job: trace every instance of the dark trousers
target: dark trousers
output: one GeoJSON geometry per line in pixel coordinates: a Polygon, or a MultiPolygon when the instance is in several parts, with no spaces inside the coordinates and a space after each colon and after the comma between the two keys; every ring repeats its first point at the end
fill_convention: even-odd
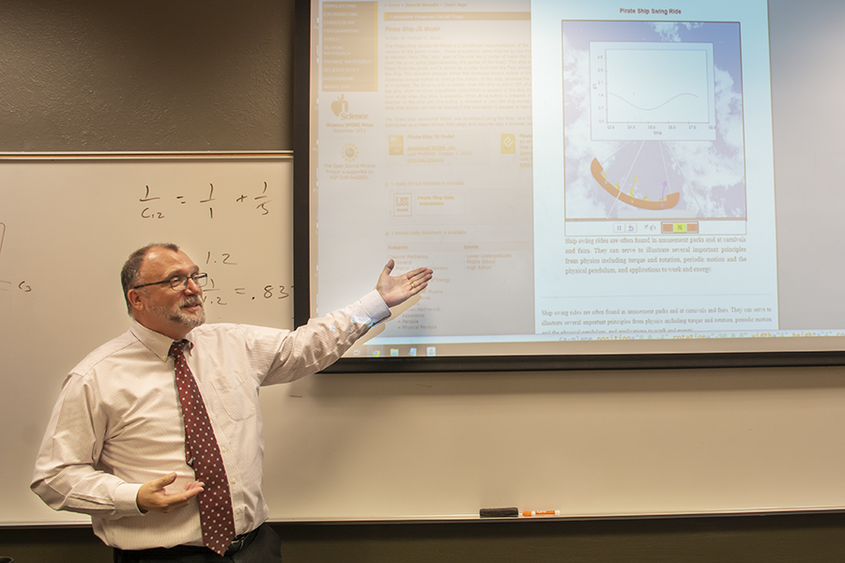
{"type": "Polygon", "coordinates": [[[177,546],[173,548],[158,548],[138,551],[114,549],[114,563],[144,563],[164,561],[174,561],[184,563],[282,563],[280,539],[268,523],[263,523],[252,536],[251,540],[235,553],[227,553],[223,558],[207,548],[187,546],[177,546]]]}

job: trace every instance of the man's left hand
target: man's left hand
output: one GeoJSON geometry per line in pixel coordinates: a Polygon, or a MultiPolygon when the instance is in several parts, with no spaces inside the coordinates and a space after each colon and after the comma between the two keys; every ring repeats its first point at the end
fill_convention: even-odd
{"type": "Polygon", "coordinates": [[[433,276],[433,270],[423,267],[412,270],[404,274],[396,276],[390,275],[395,265],[394,260],[390,258],[379,278],[376,288],[388,307],[393,307],[402,303],[411,297],[418,294],[427,287],[428,282],[433,276]]]}

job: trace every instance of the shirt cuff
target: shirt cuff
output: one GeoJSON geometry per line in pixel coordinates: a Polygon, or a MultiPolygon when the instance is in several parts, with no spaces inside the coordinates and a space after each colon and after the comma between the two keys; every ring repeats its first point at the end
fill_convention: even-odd
{"type": "Polygon", "coordinates": [[[141,484],[122,483],[116,488],[114,494],[115,509],[117,514],[122,515],[140,515],[144,514],[137,504],[137,497],[141,484]]]}
{"type": "Polygon", "coordinates": [[[391,316],[389,308],[377,290],[373,290],[353,305],[351,316],[352,322],[363,322],[373,326],[385,320],[391,316]]]}

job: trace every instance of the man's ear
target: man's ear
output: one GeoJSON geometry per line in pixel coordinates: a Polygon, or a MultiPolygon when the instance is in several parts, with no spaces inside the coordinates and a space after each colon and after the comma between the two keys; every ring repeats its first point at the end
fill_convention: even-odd
{"type": "Polygon", "coordinates": [[[143,309],[143,304],[142,295],[140,291],[136,289],[129,289],[127,292],[127,299],[130,305],[130,308],[134,311],[139,311],[143,309]]]}

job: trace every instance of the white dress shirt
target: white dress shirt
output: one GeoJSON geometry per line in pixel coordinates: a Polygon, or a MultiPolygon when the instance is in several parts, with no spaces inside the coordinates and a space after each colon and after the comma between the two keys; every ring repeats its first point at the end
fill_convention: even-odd
{"type": "MultiPolygon", "coordinates": [[[[94,532],[109,546],[132,550],[181,545],[203,545],[196,498],[187,507],[168,513],[141,512],[135,501],[140,485],[175,471],[178,476],[167,492],[180,492],[195,476],[185,460],[184,429],[172,358],[167,357],[172,340],[133,321],[130,330],[89,354],[68,376],[54,410],[36,462],[32,488],[51,508],[91,514],[94,532]]],[[[390,315],[386,305],[375,290],[356,303],[292,331],[234,324],[207,324],[192,330],[187,337],[186,358],[206,404],[229,480],[237,535],[251,531],[267,520],[269,512],[262,491],[263,430],[258,398],[260,386],[293,381],[330,365],[373,325],[390,315]]]]}

